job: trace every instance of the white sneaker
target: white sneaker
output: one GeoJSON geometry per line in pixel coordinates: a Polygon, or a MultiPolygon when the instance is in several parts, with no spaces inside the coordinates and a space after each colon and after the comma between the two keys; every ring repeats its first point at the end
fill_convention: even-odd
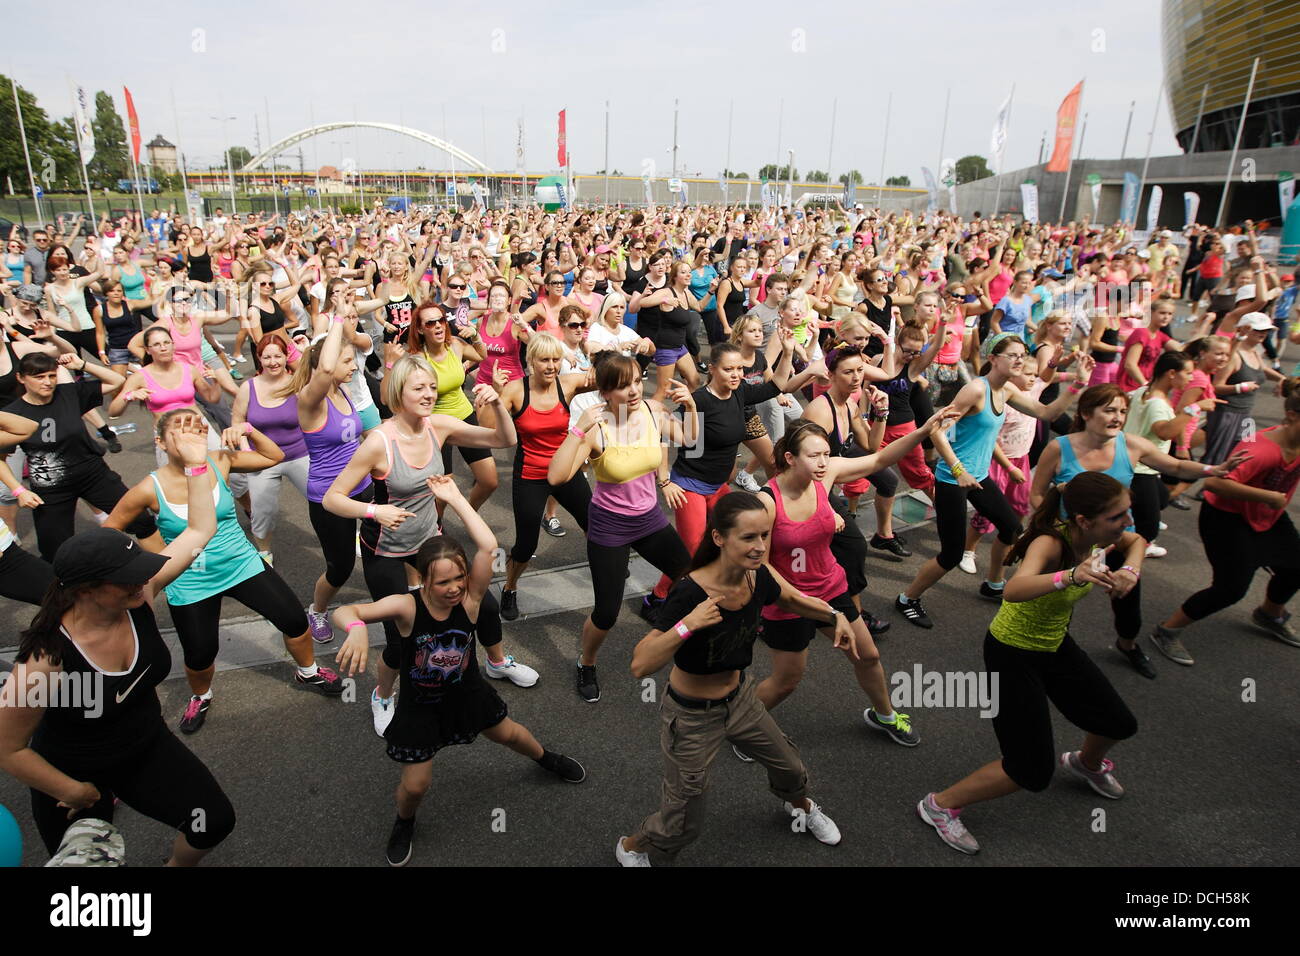
{"type": "Polygon", "coordinates": [[[961,559],[958,565],[961,571],[970,574],[977,574],[977,567],[975,561],[976,553],[973,551],[964,551],[961,559]]]}
{"type": "Polygon", "coordinates": [[[620,837],[616,843],[616,858],[622,867],[651,867],[647,853],[642,852],[635,852],[624,849],[623,842],[626,837],[620,837]]]}
{"type": "Polygon", "coordinates": [[[760,492],[760,487],[753,475],[742,468],[737,474],[735,480],[735,484],[745,491],[756,494],[760,492]]]}
{"type": "Polygon", "coordinates": [[[233,356],[233,358],[236,363],[243,364],[247,362],[248,360],[244,355],[241,354],[233,356]]]}
{"type": "Polygon", "coordinates": [[[372,690],[370,701],[374,727],[376,734],[382,738],[395,713],[395,695],[385,700],[377,696],[377,690],[372,690]]]}
{"type": "Polygon", "coordinates": [[[1163,521],[1159,521],[1158,526],[1160,531],[1168,530],[1168,525],[1163,521]]]}
{"type": "Polygon", "coordinates": [[[802,817],[803,827],[822,843],[833,846],[839,843],[841,839],[840,831],[836,825],[821,809],[817,804],[809,799],[810,811],[806,813],[787,802],[784,805],[787,812],[798,821],[802,817]]]}
{"type": "Polygon", "coordinates": [[[539,676],[537,671],[516,661],[513,656],[508,655],[500,665],[496,665],[489,659],[486,663],[486,672],[489,677],[495,679],[508,679],[517,686],[524,687],[531,687],[537,683],[539,676]]]}
{"type": "Polygon", "coordinates": [[[1145,557],[1150,558],[1162,558],[1168,554],[1167,549],[1156,544],[1152,543],[1147,546],[1145,553],[1145,557]]]}

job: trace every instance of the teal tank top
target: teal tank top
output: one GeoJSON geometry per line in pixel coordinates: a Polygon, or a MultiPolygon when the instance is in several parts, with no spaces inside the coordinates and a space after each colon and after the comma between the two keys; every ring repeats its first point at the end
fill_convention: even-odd
{"type": "MultiPolygon", "coordinates": [[[[221,593],[263,571],[266,566],[238,522],[234,499],[220,470],[209,457],[209,467],[217,475],[216,500],[217,531],[193,564],[165,589],[169,605],[176,606],[192,604],[221,593]]],[[[159,506],[157,526],[165,542],[169,544],[187,529],[187,507],[181,506],[182,515],[165,497],[155,472],[152,476],[159,506]]]]}
{"type": "MultiPolygon", "coordinates": [[[[987,478],[997,438],[1006,417],[1006,402],[999,414],[994,412],[990,384],[986,378],[980,378],[985,390],[985,400],[980,413],[961,418],[953,428],[953,434],[949,440],[954,453],[967,472],[979,482],[987,478]]],[[[958,484],[946,461],[941,457],[935,470],[936,479],[949,484],[958,484]]]]}
{"type": "MultiPolygon", "coordinates": [[[[1114,478],[1126,488],[1130,488],[1134,476],[1134,472],[1127,448],[1125,434],[1121,432],[1116,435],[1112,465],[1100,471],[1114,478]]],[[[1066,484],[1077,475],[1087,470],[1080,465],[1067,436],[1060,436],[1055,439],[1059,447],[1061,460],[1053,483],[1059,486],[1066,484]]],[[[1068,519],[1062,499],[1061,518],[1068,519]]],[[[1125,530],[1134,530],[1131,525],[1125,530]]]]}

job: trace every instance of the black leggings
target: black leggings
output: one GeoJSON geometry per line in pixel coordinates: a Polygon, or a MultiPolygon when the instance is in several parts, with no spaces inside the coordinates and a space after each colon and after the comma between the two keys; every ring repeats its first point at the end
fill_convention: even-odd
{"type": "MultiPolygon", "coordinates": [[[[184,833],[189,844],[197,850],[211,849],[223,841],[233,830],[236,820],[233,806],[205,764],[160,723],[151,743],[132,746],[132,755],[101,769],[89,768],[38,747],[38,751],[53,766],[77,780],[92,782],[101,794],[99,802],[75,814],[74,818],[114,819],[114,797],[136,811],[184,833]]],[[[56,799],[38,790],[31,790],[33,819],[50,855],[56,851],[70,822],[67,808],[60,807],[56,799]]]]}
{"type": "MultiPolygon", "coordinates": [[[[362,568],[367,587],[373,600],[378,601],[391,595],[408,593],[406,566],[414,567],[415,554],[406,558],[378,556],[363,543],[362,548],[362,568]]],[[[482,599],[476,631],[479,644],[486,648],[500,644],[502,633],[498,602],[489,589],[482,599]]],[[[400,666],[401,650],[401,637],[392,621],[386,621],[383,625],[385,636],[385,646],[382,657],[385,665],[394,670],[400,666]]]]}
{"type": "Polygon", "coordinates": [[[580,472],[566,483],[556,486],[543,479],[526,479],[516,476],[512,482],[512,504],[515,527],[515,542],[509,557],[518,564],[528,563],[535,554],[539,539],[540,525],[547,498],[552,496],[574,518],[585,534],[588,523],[588,511],[592,495],[585,476],[580,472]]]}
{"type": "Polygon", "coordinates": [[[832,536],[830,547],[833,557],[846,571],[846,593],[851,597],[860,593],[866,589],[868,583],[865,571],[865,565],[868,552],[868,543],[859,525],[849,511],[847,503],[840,495],[832,493],[828,497],[829,502],[836,513],[843,519],[844,528],[832,536]]]}
{"type": "Polygon", "coordinates": [[[964,551],[967,523],[966,503],[968,499],[978,512],[996,526],[999,542],[1007,545],[1012,544],[1020,530],[1020,520],[1001,491],[990,477],[985,476],[978,488],[969,489],[944,481],[936,481],[935,488],[936,525],[940,539],[940,552],[935,558],[946,573],[958,564],[964,551]]]}
{"type": "Polygon", "coordinates": [[[1170,496],[1166,485],[1159,475],[1134,474],[1130,485],[1132,512],[1136,533],[1151,543],[1155,540],[1159,532],[1160,512],[1167,506],[1170,496]]]}
{"type": "Polygon", "coordinates": [[[98,343],[95,329],[72,331],[61,330],[59,334],[62,338],[74,347],[74,355],[78,349],[83,351],[89,356],[98,360],[98,343]]]}
{"type": "MultiPolygon", "coordinates": [[[[91,474],[74,484],[53,489],[45,488],[33,488],[45,503],[35,508],[32,515],[41,558],[52,563],[57,548],[74,534],[77,501],[84,500],[105,513],[110,513],[128,490],[118,475],[101,462],[91,474]]],[[[153,517],[143,511],[125,530],[138,538],[148,537],[157,531],[153,517]]]]}
{"type": "Polygon", "coordinates": [[[1002,754],[1002,768],[1017,785],[1034,793],[1047,787],[1059,761],[1047,702],[1053,703],[1065,718],[1083,731],[1114,740],[1124,740],[1137,734],[1137,721],[1108,680],[1067,633],[1056,652],[1019,649],[1002,643],[990,633],[985,636],[983,651],[986,673],[998,676],[997,694],[998,710],[992,721],[1002,754]]]}
{"type": "Polygon", "coordinates": [[[594,592],[594,606],[590,616],[593,624],[599,629],[608,631],[615,626],[623,600],[630,550],[634,550],[653,566],[674,581],[687,570],[691,556],[676,530],[669,525],[644,537],[623,546],[608,546],[594,543],[588,538],[587,551],[594,592]]]}
{"type": "MultiPolygon", "coordinates": [[[[321,546],[326,563],[325,578],[332,587],[338,588],[347,582],[355,566],[356,550],[357,519],[338,516],[326,510],[320,502],[308,501],[310,522],[321,546]]],[[[369,485],[361,492],[353,496],[351,500],[368,503],[373,500],[373,485],[369,485]]]]}
{"type": "Polygon", "coordinates": [[[1267,600],[1280,605],[1286,605],[1300,589],[1300,537],[1288,514],[1282,513],[1272,527],[1262,532],[1256,531],[1239,515],[1216,508],[1204,501],[1198,519],[1198,527],[1212,572],[1211,585],[1189,597],[1182,605],[1183,612],[1194,620],[1199,620],[1235,604],[1247,595],[1255,572],[1261,567],[1269,569],[1272,575],[1266,589],[1267,600]]]}
{"type": "Polygon", "coordinates": [[[231,597],[268,620],[286,637],[295,638],[306,634],[308,627],[307,618],[294,593],[283,579],[268,565],[262,571],[222,592],[189,604],[169,605],[179,641],[183,649],[185,665],[190,671],[202,671],[213,665],[218,654],[221,605],[224,597],[231,597]]]}
{"type": "MultiPolygon", "coordinates": [[[[444,443],[441,450],[444,474],[452,475],[453,451],[458,450],[462,459],[467,465],[471,465],[480,460],[491,458],[491,449],[487,448],[461,446],[444,443]]],[[[475,412],[471,412],[464,420],[469,425],[477,426],[479,423],[475,412]]]]}
{"type": "Polygon", "coordinates": [[[0,554],[0,596],[35,605],[40,605],[47,590],[55,579],[50,564],[26,551],[15,542],[0,554]]]}

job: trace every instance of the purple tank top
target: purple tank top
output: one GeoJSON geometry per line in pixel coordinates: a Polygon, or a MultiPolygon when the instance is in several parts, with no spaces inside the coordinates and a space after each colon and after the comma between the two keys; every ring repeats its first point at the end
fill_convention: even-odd
{"type": "Polygon", "coordinates": [[[249,382],[249,398],[246,417],[249,422],[282,449],[286,462],[306,456],[308,452],[305,439],[298,419],[297,395],[290,395],[279,407],[267,408],[260,403],[254,381],[249,382]]]}
{"type": "MultiPolygon", "coordinates": [[[[308,501],[320,503],[336,477],[342,472],[356,451],[363,437],[363,425],[347,394],[342,392],[349,406],[349,413],[345,415],[339,412],[327,396],[325,403],[328,418],[318,431],[302,431],[310,458],[308,481],[308,501]]],[[[349,497],[353,497],[370,486],[372,479],[367,473],[361,482],[349,492],[349,497]]]]}

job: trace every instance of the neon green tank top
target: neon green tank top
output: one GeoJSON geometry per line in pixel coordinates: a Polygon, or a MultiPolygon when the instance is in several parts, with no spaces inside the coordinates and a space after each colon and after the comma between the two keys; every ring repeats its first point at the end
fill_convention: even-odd
{"type": "Polygon", "coordinates": [[[427,350],[423,352],[424,358],[436,376],[438,397],[433,410],[435,414],[449,415],[463,421],[473,412],[473,407],[462,389],[465,377],[462,361],[451,348],[446,348],[442,359],[435,361],[427,350]]]}
{"type": "Polygon", "coordinates": [[[1024,602],[1003,601],[997,614],[989,626],[989,632],[999,641],[1009,646],[1029,651],[1053,652],[1057,650],[1067,633],[1075,604],[1089,592],[1092,584],[1070,586],[1024,602]]]}

